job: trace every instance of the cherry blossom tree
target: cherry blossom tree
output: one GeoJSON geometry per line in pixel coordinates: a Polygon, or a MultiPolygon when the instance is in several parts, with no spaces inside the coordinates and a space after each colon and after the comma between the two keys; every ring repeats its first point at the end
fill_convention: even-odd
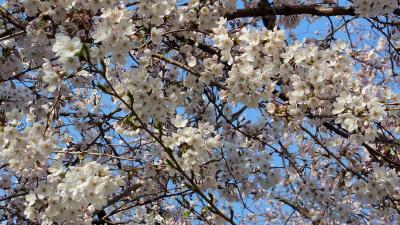
{"type": "Polygon", "coordinates": [[[0,9],[0,224],[148,224],[152,225],[193,224],[397,224],[400,220],[400,79],[400,13],[399,0],[137,0],[8,0],[2,2],[0,9]]]}

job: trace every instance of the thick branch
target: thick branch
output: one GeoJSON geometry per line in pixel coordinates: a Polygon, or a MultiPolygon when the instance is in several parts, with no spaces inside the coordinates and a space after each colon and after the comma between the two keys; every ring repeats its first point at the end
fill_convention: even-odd
{"type": "MultiPolygon", "coordinates": [[[[351,7],[325,7],[317,5],[298,5],[294,6],[282,6],[268,7],[268,6],[253,8],[238,9],[238,10],[230,14],[226,14],[225,16],[229,21],[236,18],[249,17],[261,17],[271,15],[300,15],[305,14],[319,16],[341,16],[339,15],[346,16],[344,15],[352,16],[356,16],[355,9],[351,7]]],[[[396,9],[393,13],[400,16],[400,9],[396,9]]]]}
{"type": "Polygon", "coordinates": [[[15,26],[22,30],[25,30],[26,26],[27,25],[25,21],[20,21],[12,16],[9,12],[2,7],[0,7],[0,14],[1,18],[9,22],[15,26]]]}

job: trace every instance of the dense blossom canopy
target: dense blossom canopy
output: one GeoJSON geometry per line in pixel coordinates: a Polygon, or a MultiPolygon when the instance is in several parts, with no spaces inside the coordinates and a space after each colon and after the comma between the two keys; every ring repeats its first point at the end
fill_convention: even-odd
{"type": "Polygon", "coordinates": [[[400,79],[400,13],[398,0],[118,0],[6,0],[0,8],[0,224],[147,224],[151,225],[194,224],[397,224],[400,220],[400,79]]]}

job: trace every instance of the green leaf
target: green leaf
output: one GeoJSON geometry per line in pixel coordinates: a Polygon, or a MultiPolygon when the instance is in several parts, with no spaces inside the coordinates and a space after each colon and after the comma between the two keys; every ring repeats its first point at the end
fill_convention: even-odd
{"type": "Polygon", "coordinates": [[[189,211],[185,211],[183,214],[184,219],[185,218],[188,218],[189,217],[191,212],[189,211]]]}

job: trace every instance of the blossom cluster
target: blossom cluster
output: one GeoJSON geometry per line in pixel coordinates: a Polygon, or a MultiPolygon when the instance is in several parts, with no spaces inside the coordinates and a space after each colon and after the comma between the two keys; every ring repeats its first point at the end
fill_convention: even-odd
{"type": "Polygon", "coordinates": [[[241,55],[237,56],[235,59],[238,63],[234,64],[229,72],[229,77],[226,81],[230,91],[227,95],[227,97],[230,101],[241,102],[252,107],[257,107],[259,102],[263,100],[269,100],[276,84],[273,78],[278,72],[280,67],[280,52],[283,48],[284,44],[284,32],[277,30],[270,31],[265,29],[259,32],[243,29],[239,39],[242,43],[241,55]],[[257,66],[261,64],[265,66],[257,66]]]}
{"type": "Polygon", "coordinates": [[[398,187],[400,181],[398,176],[396,172],[391,169],[386,168],[377,166],[374,172],[370,176],[369,182],[361,181],[357,183],[352,187],[355,191],[357,197],[361,202],[369,204],[378,203],[382,202],[384,198],[392,196],[398,196],[400,193],[398,187]]]}
{"type": "MultiPolygon", "coordinates": [[[[51,136],[49,137],[43,136],[46,128],[41,124],[35,123],[31,126],[27,127],[23,130],[19,131],[18,127],[12,125],[4,127],[0,135],[1,150],[0,157],[4,162],[8,163],[8,167],[14,172],[23,176],[40,177],[47,172],[42,167],[46,165],[46,161],[51,153],[56,150],[57,141],[55,136],[51,136]]],[[[19,120],[18,116],[16,116],[21,114],[12,110],[12,114],[8,113],[15,122],[19,120]]]]}
{"type": "Polygon", "coordinates": [[[213,149],[221,147],[220,136],[214,134],[212,125],[207,123],[203,124],[200,124],[198,128],[189,127],[185,127],[185,120],[180,121],[178,116],[178,121],[174,121],[174,125],[178,127],[177,131],[172,133],[170,137],[166,137],[165,144],[170,148],[175,151],[180,151],[176,154],[180,155],[178,162],[181,166],[184,171],[190,172],[192,171],[196,174],[200,174],[200,166],[205,163],[209,161],[212,154],[213,149]]]}
{"type": "Polygon", "coordinates": [[[117,190],[125,183],[120,176],[114,177],[111,173],[108,168],[96,162],[92,162],[79,166],[73,166],[65,171],[54,166],[50,168],[51,173],[48,177],[47,182],[43,182],[30,193],[26,197],[27,205],[24,212],[27,218],[45,224],[64,223],[73,224],[77,223],[90,224],[92,220],[91,213],[100,209],[107,204],[107,198],[105,198],[117,190]]]}
{"type": "Polygon", "coordinates": [[[113,55],[114,62],[117,63],[124,64],[132,46],[131,41],[132,43],[132,35],[134,35],[134,24],[130,18],[130,12],[122,7],[122,9],[116,8],[112,9],[108,8],[101,16],[93,32],[94,43],[101,43],[101,48],[97,47],[93,47],[91,50],[91,56],[95,59],[99,58],[104,57],[109,54],[113,55]]]}
{"type": "Polygon", "coordinates": [[[61,33],[57,33],[55,36],[56,40],[52,47],[53,53],[54,51],[59,58],[59,61],[63,63],[66,68],[76,68],[78,63],[78,59],[74,56],[82,49],[82,44],[79,38],[77,37],[71,38],[61,33]]]}

